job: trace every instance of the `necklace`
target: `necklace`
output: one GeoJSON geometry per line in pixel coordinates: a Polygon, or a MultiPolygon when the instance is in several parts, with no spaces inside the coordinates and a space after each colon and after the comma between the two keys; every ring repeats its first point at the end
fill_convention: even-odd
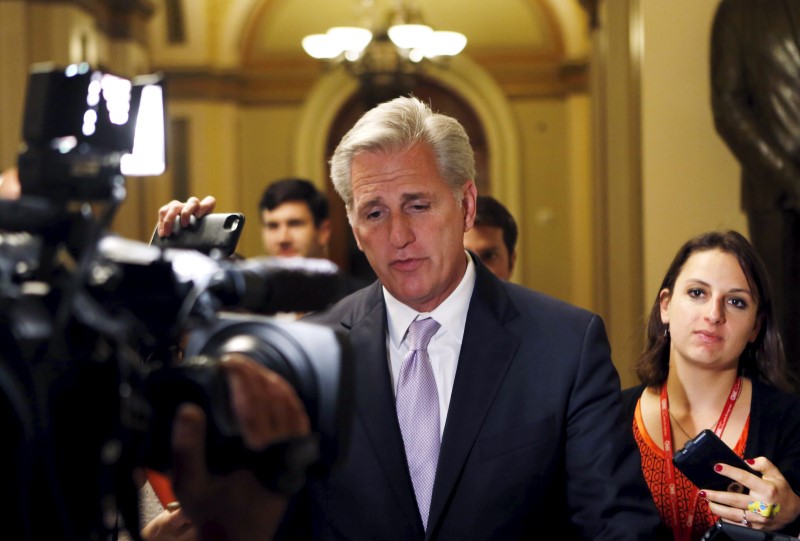
{"type": "Polygon", "coordinates": [[[692,439],[692,437],[682,426],[678,421],[676,417],[670,411],[669,414],[670,418],[674,421],[676,425],[680,430],[688,439],[692,439]]]}
{"type": "MultiPolygon", "coordinates": [[[[669,414],[670,418],[674,421],[676,425],[680,430],[688,439],[692,439],[693,438],[682,426],[674,415],[673,415],[670,410],[669,414]]],[[[708,427],[712,430],[716,429],[717,423],[716,423],[710,427],[708,427]]]]}

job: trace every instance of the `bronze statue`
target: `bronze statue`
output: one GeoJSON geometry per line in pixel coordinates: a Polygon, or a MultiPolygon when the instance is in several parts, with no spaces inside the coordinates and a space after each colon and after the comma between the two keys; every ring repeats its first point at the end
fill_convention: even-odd
{"type": "Polygon", "coordinates": [[[767,266],[774,291],[775,307],[789,364],[800,373],[800,0],[721,0],[714,16],[711,39],[711,100],[716,129],[741,165],[741,207],[747,216],[750,239],[767,266]]]}

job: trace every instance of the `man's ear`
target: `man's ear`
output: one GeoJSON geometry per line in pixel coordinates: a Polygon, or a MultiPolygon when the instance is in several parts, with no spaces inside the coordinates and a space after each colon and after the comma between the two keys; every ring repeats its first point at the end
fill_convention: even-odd
{"type": "Polygon", "coordinates": [[[462,197],[462,208],[464,212],[464,232],[469,231],[474,225],[476,210],[477,189],[473,180],[469,180],[463,188],[462,197]]]}
{"type": "Polygon", "coordinates": [[[327,248],[329,244],[332,233],[332,227],[330,218],[325,220],[321,221],[317,231],[318,241],[320,245],[327,248]]]}

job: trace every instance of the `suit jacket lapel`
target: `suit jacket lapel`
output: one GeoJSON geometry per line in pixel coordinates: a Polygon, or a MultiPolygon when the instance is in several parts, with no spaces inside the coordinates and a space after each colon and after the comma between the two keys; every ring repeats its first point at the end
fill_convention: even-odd
{"type": "Polygon", "coordinates": [[[413,520],[419,520],[413,487],[407,465],[402,437],[398,423],[386,349],[386,312],[380,285],[376,283],[365,306],[367,310],[354,316],[352,320],[343,322],[346,327],[350,327],[350,339],[359,346],[355,352],[357,408],[355,413],[362,423],[366,434],[382,467],[387,479],[389,489],[396,494],[400,509],[413,520]]]}
{"type": "Polygon", "coordinates": [[[478,263],[478,275],[470,304],[458,366],[446,422],[437,470],[428,525],[428,535],[433,532],[451,494],[456,487],[466,461],[471,452],[488,411],[512,360],[520,340],[505,328],[504,323],[518,314],[500,281],[484,267],[478,263]]]}

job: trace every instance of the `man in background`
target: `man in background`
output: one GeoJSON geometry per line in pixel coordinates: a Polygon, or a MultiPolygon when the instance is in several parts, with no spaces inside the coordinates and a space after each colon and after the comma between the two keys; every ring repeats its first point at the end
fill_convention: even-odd
{"type": "Polygon", "coordinates": [[[328,258],[328,248],[331,236],[331,223],[329,217],[329,204],[327,198],[308,180],[297,178],[286,178],[275,181],[266,188],[259,203],[259,210],[262,242],[267,255],[282,257],[292,256],[328,258]]]}
{"type": "MultiPolygon", "coordinates": [[[[294,257],[327,258],[331,231],[328,200],[310,181],[298,178],[286,178],[275,181],[264,190],[258,206],[260,220],[262,241],[266,255],[277,257],[294,257]]],[[[164,238],[172,233],[174,219],[180,215],[182,225],[188,225],[191,214],[198,209],[203,209],[198,215],[202,215],[212,212],[216,206],[216,200],[209,198],[201,200],[197,198],[189,198],[186,203],[173,201],[161,207],[159,214],[158,234],[164,238]]]]}
{"type": "Polygon", "coordinates": [[[512,276],[516,259],[516,253],[515,249],[518,233],[516,221],[504,205],[491,196],[479,195],[477,199],[475,220],[474,227],[464,234],[464,247],[475,253],[488,268],[498,277],[508,281],[512,276]]]}
{"type": "Polygon", "coordinates": [[[795,373],[800,373],[800,257],[800,2],[792,0],[721,0],[714,17],[711,39],[711,99],[716,129],[741,165],[741,208],[747,215],[750,240],[766,264],[775,294],[774,299],[787,357],[795,373]]]}
{"type": "MultiPolygon", "coordinates": [[[[279,257],[297,256],[311,258],[329,258],[329,247],[332,234],[332,226],[329,212],[329,202],[325,194],[318,190],[310,180],[290,177],[275,181],[266,188],[259,203],[262,242],[268,255],[279,257]]],[[[344,276],[341,297],[367,285],[367,281],[346,273],[344,276]]]]}

